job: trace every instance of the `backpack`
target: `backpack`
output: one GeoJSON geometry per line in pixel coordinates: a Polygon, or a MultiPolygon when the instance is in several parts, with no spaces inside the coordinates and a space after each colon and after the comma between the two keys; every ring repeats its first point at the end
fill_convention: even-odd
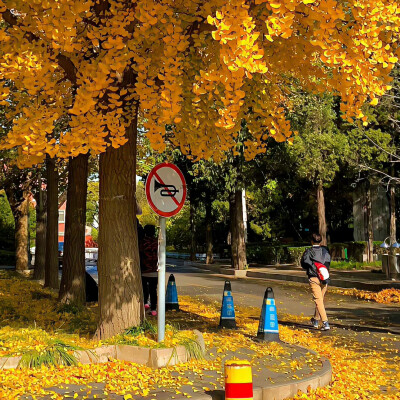
{"type": "Polygon", "coordinates": [[[326,259],[325,257],[327,250],[326,250],[321,247],[316,249],[312,248],[310,253],[311,257],[310,257],[314,268],[321,283],[326,284],[327,284],[330,276],[328,269],[325,265],[324,263],[326,259]]]}
{"type": "Polygon", "coordinates": [[[322,282],[320,283],[326,284],[330,276],[327,268],[324,264],[314,261],[313,262],[314,266],[315,264],[317,274],[319,279],[322,282]]]}

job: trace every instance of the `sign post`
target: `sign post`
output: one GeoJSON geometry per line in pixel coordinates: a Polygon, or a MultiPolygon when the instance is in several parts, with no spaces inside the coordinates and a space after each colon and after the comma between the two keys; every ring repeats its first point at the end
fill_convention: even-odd
{"type": "Polygon", "coordinates": [[[183,207],[186,197],[186,183],[183,174],[175,164],[163,163],[154,167],[151,171],[146,181],[146,196],[150,206],[160,217],[159,221],[160,225],[158,253],[158,342],[163,342],[165,335],[165,285],[166,263],[166,218],[177,214],[183,207]]]}
{"type": "Polygon", "coordinates": [[[159,240],[158,261],[158,288],[157,286],[158,294],[157,300],[158,314],[158,342],[163,341],[165,336],[165,286],[166,264],[166,217],[160,216],[159,222],[160,224],[159,240]]]}

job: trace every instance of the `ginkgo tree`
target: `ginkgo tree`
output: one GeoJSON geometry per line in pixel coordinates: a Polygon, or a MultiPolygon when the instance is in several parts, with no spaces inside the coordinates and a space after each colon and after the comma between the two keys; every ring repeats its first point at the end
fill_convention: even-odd
{"type": "Polygon", "coordinates": [[[141,117],[154,151],[162,151],[167,140],[195,159],[212,157],[217,161],[223,157],[224,151],[234,147],[243,118],[252,136],[244,144],[246,158],[251,158],[265,150],[266,137],[271,136],[280,141],[292,141],[293,133],[285,115],[291,106],[288,94],[293,83],[308,91],[318,92],[331,91],[341,96],[343,116],[348,119],[358,118],[368,122],[360,109],[365,102],[376,104],[379,97],[390,88],[389,74],[397,60],[400,6],[395,0],[156,0],[127,1],[123,0],[0,0],[0,41],[0,79],[3,84],[0,101],[6,106],[12,103],[7,116],[14,123],[2,147],[18,147],[21,166],[41,162],[45,156],[73,157],[90,152],[100,155],[99,281],[100,311],[99,337],[108,337],[142,321],[143,311],[135,227],[135,180],[137,119],[141,117]],[[69,118],[68,126],[58,138],[52,132],[58,119],[69,118]],[[13,82],[18,91],[9,91],[8,81],[13,82]]]}

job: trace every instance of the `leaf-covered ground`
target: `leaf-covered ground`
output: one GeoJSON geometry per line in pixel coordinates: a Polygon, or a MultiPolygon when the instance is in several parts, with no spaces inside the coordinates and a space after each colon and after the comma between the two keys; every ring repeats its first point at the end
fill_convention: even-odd
{"type": "MultiPolygon", "coordinates": [[[[333,380],[330,385],[307,394],[298,394],[297,399],[400,399],[400,379],[399,337],[392,335],[379,335],[375,333],[356,333],[337,329],[326,334],[299,327],[308,321],[303,316],[279,315],[284,324],[280,326],[280,338],[287,343],[304,346],[317,352],[331,361],[333,369],[333,380]]],[[[173,388],[179,393],[191,384],[187,377],[190,370],[201,376],[205,369],[214,370],[221,374],[223,367],[221,358],[217,357],[157,370],[121,361],[115,361],[103,364],[68,367],[44,367],[36,369],[0,370],[0,399],[17,399],[28,392],[39,397],[47,393],[46,388],[68,384],[83,385],[98,382],[105,382],[104,392],[129,396],[146,395],[158,387],[173,388]]],[[[0,315],[5,316],[0,322],[0,352],[6,353],[13,349],[15,355],[36,346],[40,347],[47,339],[56,337],[86,347],[92,347],[96,345],[89,337],[96,324],[96,307],[80,310],[60,309],[52,292],[41,289],[38,284],[9,274],[0,273],[0,315]]],[[[282,347],[276,344],[259,345],[251,339],[256,335],[260,310],[252,307],[236,307],[238,331],[218,331],[220,304],[216,302],[208,303],[187,296],[180,298],[181,313],[167,313],[167,322],[177,329],[198,329],[202,331],[208,348],[216,348],[220,354],[240,348],[248,348],[277,359],[282,358],[282,347]]],[[[282,372],[295,367],[283,362],[280,367],[282,372]]],[[[53,398],[63,398],[54,393],[53,398]]],[[[186,396],[193,395],[193,391],[186,396]]]]}
{"type": "Polygon", "coordinates": [[[336,293],[353,296],[360,299],[372,301],[383,304],[400,303],[400,289],[389,288],[391,289],[385,289],[378,292],[374,292],[354,289],[332,289],[336,293]]]}

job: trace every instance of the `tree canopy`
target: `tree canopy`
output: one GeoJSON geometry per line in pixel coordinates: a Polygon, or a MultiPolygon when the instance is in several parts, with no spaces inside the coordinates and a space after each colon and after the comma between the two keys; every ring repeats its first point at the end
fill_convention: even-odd
{"type": "Polygon", "coordinates": [[[235,147],[241,121],[245,119],[251,136],[245,143],[245,156],[250,158],[265,150],[267,136],[272,136],[278,141],[292,140],[293,132],[285,116],[291,105],[289,94],[291,85],[295,84],[308,91],[318,92],[331,91],[341,96],[341,110],[347,118],[367,119],[361,109],[365,102],[377,103],[379,97],[391,88],[389,74],[397,61],[400,6],[395,0],[352,0],[347,2],[330,0],[210,0],[206,1],[142,0],[134,2],[111,0],[48,0],[44,1],[0,0],[0,13],[3,21],[0,25],[0,59],[1,103],[8,107],[7,118],[14,122],[2,147],[19,147],[21,165],[28,165],[42,160],[45,154],[62,157],[73,156],[90,151],[96,154],[105,151],[108,146],[118,147],[127,142],[125,134],[137,107],[152,146],[157,151],[163,150],[166,138],[194,158],[213,156],[217,161],[227,149],[235,147]],[[52,133],[60,118],[67,118],[67,127],[56,138],[52,133]]]}

